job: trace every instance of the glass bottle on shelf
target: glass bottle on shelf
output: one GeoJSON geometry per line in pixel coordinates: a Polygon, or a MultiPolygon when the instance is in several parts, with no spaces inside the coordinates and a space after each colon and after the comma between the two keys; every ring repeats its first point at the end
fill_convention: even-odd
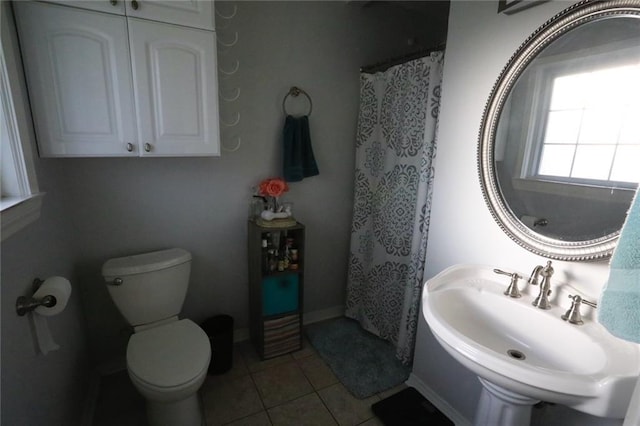
{"type": "Polygon", "coordinates": [[[263,234],[263,246],[265,239],[267,244],[266,251],[265,266],[264,273],[268,274],[274,272],[276,269],[276,249],[273,244],[273,235],[269,232],[263,234]]]}
{"type": "Polygon", "coordinates": [[[268,242],[267,238],[263,238],[261,244],[262,249],[261,252],[261,259],[262,269],[263,273],[268,273],[270,268],[269,267],[269,255],[268,242]]]}
{"type": "Polygon", "coordinates": [[[285,255],[285,269],[292,269],[291,267],[292,261],[291,250],[293,246],[293,241],[294,241],[292,237],[286,237],[285,240],[284,257],[285,255]]]}
{"type": "Polygon", "coordinates": [[[289,238],[287,242],[289,253],[290,262],[289,265],[289,269],[293,270],[297,270],[299,266],[299,258],[298,249],[296,248],[295,241],[293,238],[289,238]]]}
{"type": "Polygon", "coordinates": [[[270,249],[268,253],[269,262],[269,272],[272,273],[276,271],[277,269],[277,250],[273,249],[270,249]]]}
{"type": "Polygon", "coordinates": [[[281,272],[285,270],[285,263],[283,253],[283,251],[281,250],[276,252],[278,253],[277,257],[277,271],[281,272]]]}

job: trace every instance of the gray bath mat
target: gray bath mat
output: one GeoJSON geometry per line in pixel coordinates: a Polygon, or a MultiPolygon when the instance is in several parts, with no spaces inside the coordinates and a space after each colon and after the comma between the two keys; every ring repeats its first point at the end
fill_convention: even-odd
{"type": "Polygon", "coordinates": [[[395,356],[395,349],[392,344],[362,329],[356,321],[345,318],[339,318],[334,320],[313,324],[306,327],[306,334],[311,344],[345,387],[356,397],[362,399],[401,384],[409,377],[410,367],[403,365],[395,356]]]}

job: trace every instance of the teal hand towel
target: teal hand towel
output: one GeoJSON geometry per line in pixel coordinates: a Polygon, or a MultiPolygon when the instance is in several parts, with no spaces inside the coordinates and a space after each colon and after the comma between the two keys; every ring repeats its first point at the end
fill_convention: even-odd
{"type": "Polygon", "coordinates": [[[310,134],[308,116],[296,117],[289,115],[286,118],[283,133],[283,176],[286,181],[291,182],[301,181],[303,178],[318,175],[319,172],[312,148],[310,134]]]}
{"type": "Polygon", "coordinates": [[[640,201],[639,190],[636,194],[629,210],[610,264],[610,272],[608,281],[603,290],[598,309],[598,321],[615,336],[630,341],[640,343],[640,201]]]}

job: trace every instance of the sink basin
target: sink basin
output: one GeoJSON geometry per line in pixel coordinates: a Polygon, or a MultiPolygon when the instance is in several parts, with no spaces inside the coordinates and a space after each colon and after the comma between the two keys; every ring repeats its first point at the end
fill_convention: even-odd
{"type": "MultiPolygon", "coordinates": [[[[509,283],[509,278],[494,273],[492,267],[473,265],[456,265],[442,272],[426,283],[423,295],[423,314],[435,337],[449,354],[480,377],[486,389],[488,381],[505,392],[528,398],[530,406],[540,400],[567,405],[577,410],[601,417],[624,418],[640,369],[639,346],[613,337],[598,323],[585,315],[584,325],[579,326],[563,321],[561,317],[571,305],[568,295],[580,293],[566,285],[552,281],[552,308],[548,310],[539,309],[531,305],[540,288],[526,284],[526,279],[519,280],[522,298],[510,298],[503,294],[509,283]]],[[[583,314],[592,308],[582,306],[583,314]]]]}

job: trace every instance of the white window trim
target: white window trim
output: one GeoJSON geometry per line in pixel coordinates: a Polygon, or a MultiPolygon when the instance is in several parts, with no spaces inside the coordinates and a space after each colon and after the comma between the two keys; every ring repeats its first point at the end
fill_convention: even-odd
{"type": "Polygon", "coordinates": [[[525,163],[521,165],[518,182],[520,187],[527,186],[533,191],[557,193],[553,188],[562,183],[576,186],[583,186],[588,194],[596,188],[602,188],[608,191],[612,187],[622,190],[635,191],[637,184],[625,182],[608,181],[555,177],[538,175],[537,171],[542,141],[541,133],[546,124],[546,120],[542,118],[546,114],[543,110],[550,101],[551,93],[551,86],[550,81],[559,74],[558,70],[563,68],[569,60],[572,64],[572,72],[596,69],[606,59],[617,58],[616,62],[622,65],[629,64],[629,57],[637,57],[640,47],[630,41],[610,43],[605,49],[599,47],[600,52],[596,54],[586,54],[582,51],[571,54],[562,54],[549,57],[541,62],[533,76],[534,97],[531,101],[531,123],[540,123],[537,127],[530,130],[527,137],[525,163]],[[541,185],[527,184],[522,181],[541,181],[541,185]],[[549,186],[548,182],[554,182],[557,184],[549,186]]]}
{"type": "Polygon", "coordinates": [[[635,189],[615,186],[606,187],[593,185],[587,185],[583,183],[575,183],[552,181],[553,180],[513,178],[512,183],[514,189],[518,190],[556,195],[562,195],[589,200],[607,202],[614,202],[630,204],[635,193],[635,189]]]}
{"type": "Polygon", "coordinates": [[[11,157],[2,160],[12,162],[18,184],[18,193],[2,198],[0,202],[1,242],[5,240],[39,218],[42,202],[43,193],[39,192],[33,159],[32,147],[35,140],[30,112],[26,95],[26,89],[18,46],[15,26],[9,2],[2,2],[0,12],[1,26],[0,43],[0,100],[6,116],[6,124],[10,147],[11,157]]]}

